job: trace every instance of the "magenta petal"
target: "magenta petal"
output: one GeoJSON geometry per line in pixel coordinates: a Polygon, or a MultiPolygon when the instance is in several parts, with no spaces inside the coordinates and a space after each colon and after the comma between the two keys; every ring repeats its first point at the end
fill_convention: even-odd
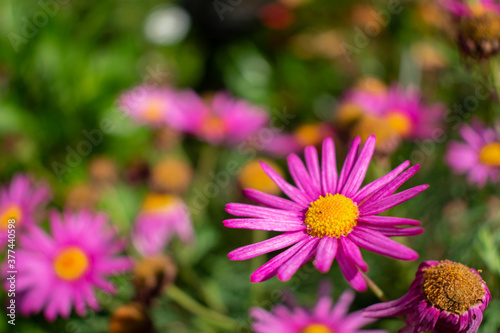
{"type": "Polygon", "coordinates": [[[279,280],[284,281],[288,281],[295,273],[300,267],[310,260],[312,254],[316,249],[317,244],[320,238],[313,238],[308,240],[308,241],[295,255],[282,265],[280,267],[277,272],[277,276],[279,280]]]}
{"type": "Polygon", "coordinates": [[[226,211],[234,216],[263,218],[276,219],[280,220],[281,219],[291,220],[299,222],[303,222],[303,213],[299,212],[292,211],[286,210],[282,210],[245,204],[237,203],[230,203],[226,205],[226,211]]]}
{"type": "Polygon", "coordinates": [[[341,246],[340,248],[339,246],[337,256],[337,261],[342,272],[345,278],[354,289],[359,292],[363,292],[367,290],[367,286],[365,281],[355,264],[350,258],[343,250],[341,246]]]}
{"type": "Polygon", "coordinates": [[[380,233],[361,226],[356,226],[348,236],[353,242],[365,249],[375,253],[397,259],[406,260],[414,260],[418,258],[418,253],[411,249],[385,236],[380,233]]]}
{"type": "Polygon", "coordinates": [[[410,162],[407,160],[394,169],[390,172],[384,176],[368,184],[359,190],[353,197],[353,201],[357,202],[361,204],[366,199],[388,184],[394,179],[409,166],[410,162]]]}
{"type": "Polygon", "coordinates": [[[274,257],[259,268],[254,272],[252,274],[250,278],[251,282],[261,282],[267,280],[275,275],[278,268],[289,259],[300,249],[309,241],[309,239],[305,239],[300,241],[288,249],[282,252],[274,257]]]}
{"type": "Polygon", "coordinates": [[[370,225],[366,225],[363,223],[359,223],[358,226],[362,226],[378,232],[388,237],[393,237],[412,236],[421,234],[425,231],[424,230],[423,228],[408,228],[386,227],[376,226],[370,225]]]}
{"type": "Polygon", "coordinates": [[[306,165],[314,185],[317,189],[321,189],[321,176],[319,163],[318,158],[318,153],[315,147],[313,146],[309,146],[305,148],[305,155],[306,165]]]}
{"type": "Polygon", "coordinates": [[[363,181],[375,149],[375,144],[376,140],[374,136],[370,135],[367,139],[355,164],[352,170],[347,179],[347,180],[340,193],[348,197],[352,197],[359,189],[363,181]]]}
{"type": "Polygon", "coordinates": [[[420,226],[421,222],[417,220],[404,218],[384,216],[369,215],[371,216],[365,216],[358,218],[357,222],[362,222],[368,224],[378,226],[392,226],[405,225],[420,226]]]}
{"type": "Polygon", "coordinates": [[[430,185],[420,185],[398,193],[367,205],[361,206],[360,209],[360,216],[375,215],[383,212],[403,202],[407,201],[427,189],[430,185]]]}
{"type": "Polygon", "coordinates": [[[266,206],[270,208],[283,209],[295,211],[301,211],[305,208],[292,201],[279,197],[256,190],[252,189],[244,189],[243,194],[249,199],[258,204],[266,206]]]}
{"type": "Polygon", "coordinates": [[[337,252],[338,242],[337,238],[327,236],[323,236],[319,242],[317,249],[317,253],[314,261],[314,265],[320,272],[325,273],[329,271],[334,260],[337,252]]]}
{"type": "Polygon", "coordinates": [[[368,266],[366,262],[363,260],[359,247],[351,241],[348,237],[342,236],[340,238],[340,242],[344,253],[349,256],[350,259],[359,267],[364,271],[366,272],[368,270],[368,266]]]}
{"type": "Polygon", "coordinates": [[[409,293],[396,300],[377,304],[370,306],[363,310],[364,315],[368,317],[379,318],[396,316],[405,314],[418,303],[422,296],[417,292],[410,291],[409,293]]]}
{"type": "Polygon", "coordinates": [[[288,167],[291,175],[294,181],[299,187],[303,191],[307,194],[310,201],[317,199],[320,194],[319,189],[315,187],[312,180],[303,163],[297,155],[292,154],[287,157],[288,167]]]}
{"type": "Polygon", "coordinates": [[[291,185],[287,182],[271,168],[263,162],[260,162],[261,166],[266,174],[270,177],[283,192],[291,199],[297,203],[301,205],[308,206],[309,202],[301,190],[291,185]]]}
{"type": "Polygon", "coordinates": [[[335,146],[332,138],[327,138],[323,141],[322,150],[322,160],[321,165],[322,169],[321,174],[321,180],[322,194],[325,195],[329,193],[335,193],[337,185],[337,178],[338,176],[337,171],[335,151],[335,146]]]}
{"type": "Polygon", "coordinates": [[[361,142],[361,138],[357,137],[353,140],[353,142],[349,151],[345,159],[344,164],[341,170],[339,181],[337,187],[336,192],[339,193],[341,192],[348,177],[356,160],[358,154],[358,150],[361,142]]]}
{"type": "Polygon", "coordinates": [[[303,223],[298,223],[294,221],[262,219],[254,219],[250,218],[248,219],[230,219],[223,221],[225,226],[231,228],[235,228],[256,230],[279,231],[297,231],[307,229],[303,223]]]}
{"type": "Polygon", "coordinates": [[[253,244],[238,248],[230,252],[228,256],[230,260],[246,260],[263,254],[282,249],[295,243],[309,236],[303,231],[299,231],[297,232],[288,232],[263,241],[253,244]]]}

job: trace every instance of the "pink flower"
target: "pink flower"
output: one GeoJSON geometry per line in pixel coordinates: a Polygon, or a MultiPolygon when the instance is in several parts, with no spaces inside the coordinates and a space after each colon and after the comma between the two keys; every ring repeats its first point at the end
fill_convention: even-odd
{"type": "Polygon", "coordinates": [[[187,243],[193,240],[194,236],[191,220],[187,207],[183,201],[178,197],[173,195],[159,194],[149,194],[146,198],[143,205],[143,209],[138,217],[132,232],[133,243],[136,249],[144,256],[151,256],[162,253],[174,235],[177,234],[182,241],[187,243]]]}
{"type": "Polygon", "coordinates": [[[84,211],[77,213],[65,212],[62,216],[55,211],[50,214],[51,236],[35,226],[29,233],[20,236],[20,247],[16,252],[17,277],[16,286],[16,302],[19,306],[22,314],[27,315],[44,311],[45,317],[52,322],[58,315],[67,318],[73,307],[80,316],[85,316],[87,304],[94,311],[99,308],[93,288],[98,288],[107,293],[114,293],[115,287],[104,277],[128,271],[132,268],[132,262],[129,258],[117,256],[124,246],[122,242],[116,240],[114,231],[109,228],[108,219],[104,214],[94,214],[84,211]]]}
{"type": "Polygon", "coordinates": [[[400,333],[417,333],[427,331],[432,331],[436,333],[476,333],[483,319],[483,313],[492,297],[488,288],[477,271],[462,264],[449,261],[426,261],[421,263],[408,293],[397,300],[373,305],[364,310],[365,317],[380,318],[407,315],[406,322],[407,326],[399,330],[400,333]]]}
{"type": "Polygon", "coordinates": [[[489,179],[492,182],[498,182],[500,167],[500,136],[497,130],[485,127],[482,123],[476,120],[472,122],[472,126],[463,125],[459,131],[465,142],[460,142],[454,141],[450,142],[445,158],[447,163],[456,174],[467,174],[467,178],[468,182],[483,187],[489,179]]]}
{"type": "Polygon", "coordinates": [[[441,5],[451,12],[454,15],[461,17],[468,17],[476,15],[484,11],[490,10],[500,15],[500,4],[499,4],[493,0],[480,0],[476,2],[468,4],[458,0],[445,0],[441,2],[441,5]]]}
{"type": "Polygon", "coordinates": [[[265,110],[244,100],[234,98],[224,92],[219,92],[214,95],[209,104],[205,104],[199,97],[192,95],[186,101],[183,106],[183,123],[181,126],[183,130],[196,136],[202,140],[206,141],[212,144],[225,144],[234,145],[242,142],[256,133],[265,126],[268,121],[269,117],[265,110]]]}
{"type": "Polygon", "coordinates": [[[344,333],[384,333],[387,331],[381,330],[362,330],[361,327],[374,321],[363,316],[363,312],[359,311],[348,314],[347,312],[354,298],[354,292],[350,291],[345,291],[340,297],[338,303],[334,305],[332,298],[326,295],[326,292],[321,291],[316,306],[312,309],[308,309],[296,306],[290,307],[283,305],[277,305],[269,312],[259,307],[255,307],[250,310],[250,314],[254,321],[252,328],[255,333],[331,333],[335,332],[344,333]]]}
{"type": "Polygon", "coordinates": [[[15,219],[15,227],[16,233],[27,230],[35,225],[37,221],[36,216],[39,211],[47,204],[51,197],[51,191],[48,185],[44,183],[32,183],[27,175],[18,173],[12,179],[10,185],[3,187],[0,193],[0,230],[1,234],[0,241],[0,246],[4,247],[8,240],[7,235],[8,219],[15,219]]]}
{"type": "Polygon", "coordinates": [[[168,125],[174,127],[178,127],[181,120],[181,115],[179,103],[188,92],[178,92],[166,87],[157,87],[142,85],[125,92],[119,98],[118,103],[120,108],[128,115],[132,118],[142,123],[149,125],[158,127],[168,125]]]}
{"type": "Polygon", "coordinates": [[[337,169],[333,139],[328,138],[323,141],[321,167],[319,163],[317,150],[309,145],[305,150],[305,165],[296,154],[288,156],[288,168],[297,187],[288,183],[273,170],[263,163],[262,167],[267,174],[291,200],[281,198],[250,189],[244,190],[244,194],[253,201],[266,207],[235,203],[231,203],[226,206],[226,212],[242,218],[224,220],[225,227],[275,231],[284,233],[273,238],[237,249],[229,253],[228,257],[232,260],[244,260],[289,247],[255,271],[251,276],[251,282],[261,282],[276,275],[282,281],[289,280],[302,265],[314,258],[314,265],[320,272],[328,272],[336,257],[342,272],[349,283],[358,291],[365,291],[367,286],[358,268],[367,272],[368,266],[361,256],[360,247],[379,254],[402,260],[414,260],[419,257],[416,252],[390,239],[389,237],[416,235],[423,232],[423,228],[397,228],[402,225],[420,225],[419,221],[403,218],[377,215],[409,199],[426,189],[429,185],[422,185],[394,194],[399,187],[417,172],[420,166],[416,165],[405,171],[409,164],[408,160],[383,177],[361,187],[375,148],[375,137],[370,136],[359,153],[361,139],[355,138],[339,176],[337,169]]]}

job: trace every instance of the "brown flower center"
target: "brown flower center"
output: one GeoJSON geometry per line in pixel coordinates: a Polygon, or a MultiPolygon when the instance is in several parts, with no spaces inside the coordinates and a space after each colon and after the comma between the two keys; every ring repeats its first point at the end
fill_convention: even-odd
{"type": "Polygon", "coordinates": [[[460,315],[473,306],[479,304],[485,293],[483,286],[483,280],[466,266],[462,264],[449,261],[441,261],[438,265],[425,268],[423,278],[422,290],[427,300],[435,307],[439,309],[460,315]]]}

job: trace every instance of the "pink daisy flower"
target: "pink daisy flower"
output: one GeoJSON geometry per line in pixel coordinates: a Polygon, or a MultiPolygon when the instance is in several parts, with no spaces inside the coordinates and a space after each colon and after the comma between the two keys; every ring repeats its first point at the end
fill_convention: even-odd
{"type": "Polygon", "coordinates": [[[343,333],[385,333],[385,330],[361,330],[362,327],[374,321],[375,320],[364,317],[362,311],[353,312],[349,314],[347,312],[354,298],[354,292],[350,291],[346,291],[341,295],[337,304],[333,304],[332,298],[326,295],[330,292],[321,291],[317,305],[312,309],[308,309],[296,306],[288,307],[284,305],[277,305],[269,312],[259,307],[255,307],[250,310],[250,314],[254,321],[252,328],[255,333],[332,333],[336,332],[343,333]]]}
{"type": "Polygon", "coordinates": [[[319,163],[317,150],[312,145],[305,149],[306,166],[298,156],[293,154],[288,157],[288,168],[297,187],[288,183],[264,163],[260,163],[266,173],[291,200],[281,198],[250,189],[244,190],[244,194],[253,201],[266,207],[235,203],[231,203],[226,206],[226,212],[242,218],[224,220],[225,227],[276,231],[284,233],[268,240],[237,249],[229,253],[228,257],[232,260],[244,260],[291,246],[255,271],[251,276],[251,282],[261,282],[276,275],[282,281],[289,280],[302,265],[314,258],[314,265],[320,272],[328,272],[336,257],[343,274],[348,282],[358,291],[366,291],[366,284],[359,269],[367,272],[368,266],[361,256],[360,247],[379,254],[402,260],[414,260],[419,257],[416,252],[390,239],[391,236],[401,236],[416,235],[423,232],[423,228],[397,228],[402,225],[420,225],[419,221],[410,219],[377,215],[409,199],[426,189],[429,185],[422,185],[394,194],[399,187],[418,171],[420,166],[416,165],[405,171],[409,164],[409,160],[403,163],[385,176],[365,186],[361,187],[375,148],[375,137],[370,135],[360,153],[360,137],[354,140],[339,176],[337,170],[334,143],[330,137],[323,141],[321,167],[319,163]]]}
{"type": "Polygon", "coordinates": [[[80,316],[85,316],[87,306],[96,311],[99,307],[93,289],[97,288],[112,294],[116,288],[104,277],[128,271],[132,268],[132,261],[126,257],[121,257],[116,254],[124,248],[123,242],[115,240],[115,232],[109,228],[108,219],[104,214],[94,214],[84,211],[77,213],[65,212],[62,216],[55,211],[50,214],[50,224],[52,232],[50,236],[36,226],[28,233],[20,237],[20,247],[16,252],[16,262],[18,274],[16,284],[16,305],[19,301],[21,314],[28,315],[44,311],[45,317],[52,321],[59,315],[65,318],[69,316],[73,307],[80,316]]]}
{"type": "Polygon", "coordinates": [[[175,234],[185,243],[191,242],[194,237],[194,233],[188,209],[185,203],[178,196],[163,194],[149,194],[145,199],[142,210],[138,217],[132,232],[132,238],[135,248],[144,256],[152,256],[162,253],[172,238],[175,234]]]}
{"type": "Polygon", "coordinates": [[[197,136],[199,138],[212,144],[227,144],[232,145],[240,143],[256,133],[265,126],[269,119],[267,112],[263,109],[244,100],[234,98],[224,92],[218,92],[212,98],[209,104],[204,103],[200,98],[194,95],[190,96],[182,108],[184,119],[182,129],[187,132],[197,136]]]}
{"type": "Polygon", "coordinates": [[[0,241],[0,246],[3,248],[7,242],[7,230],[9,219],[15,219],[15,229],[17,233],[24,230],[28,230],[37,223],[36,214],[47,204],[51,197],[51,191],[49,186],[44,183],[33,183],[30,179],[28,175],[17,173],[12,179],[10,184],[2,188],[0,192],[0,230],[1,234],[0,241]]]}
{"type": "Polygon", "coordinates": [[[166,125],[174,127],[178,127],[181,121],[179,107],[179,101],[183,99],[187,93],[188,96],[192,92],[178,92],[166,87],[157,87],[142,85],[125,92],[119,97],[118,104],[121,109],[130,117],[144,124],[160,127],[166,125]]]}
{"type": "Polygon", "coordinates": [[[491,299],[491,295],[485,283],[477,271],[462,264],[450,261],[426,261],[421,263],[408,293],[397,300],[373,305],[364,310],[365,316],[377,318],[407,315],[406,322],[406,327],[399,330],[400,333],[417,333],[427,331],[432,331],[436,333],[476,333],[483,319],[483,313],[491,299]]]}
{"type": "Polygon", "coordinates": [[[447,163],[456,174],[467,174],[467,180],[471,183],[483,187],[489,179],[493,183],[498,182],[500,169],[500,135],[498,131],[493,128],[487,128],[480,121],[474,120],[472,126],[464,125],[458,130],[465,142],[460,142],[454,141],[450,142],[445,158],[447,163]]]}

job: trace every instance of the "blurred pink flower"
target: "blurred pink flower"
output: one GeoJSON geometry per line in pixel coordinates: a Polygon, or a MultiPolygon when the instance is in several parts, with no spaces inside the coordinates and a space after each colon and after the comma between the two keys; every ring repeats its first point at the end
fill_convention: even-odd
{"type": "Polygon", "coordinates": [[[252,328],[255,333],[331,333],[335,332],[344,333],[382,333],[387,332],[384,330],[361,330],[362,327],[374,321],[374,319],[364,317],[362,311],[358,311],[351,313],[347,312],[354,298],[354,292],[350,291],[346,291],[341,295],[337,304],[334,304],[332,298],[328,296],[329,291],[321,290],[317,304],[313,309],[309,309],[296,306],[288,307],[284,305],[276,305],[270,312],[258,307],[254,307],[250,310],[250,314],[254,321],[252,328]]]}
{"type": "Polygon", "coordinates": [[[28,230],[38,222],[36,218],[37,211],[43,209],[51,197],[51,191],[49,186],[44,183],[33,183],[30,179],[28,175],[17,173],[12,179],[9,185],[2,188],[0,194],[0,246],[4,247],[8,239],[7,237],[8,219],[15,219],[15,231],[17,235],[21,231],[28,230]]]}
{"type": "Polygon", "coordinates": [[[50,223],[52,234],[48,235],[38,227],[34,227],[30,232],[20,237],[20,247],[16,252],[16,261],[18,273],[16,284],[16,305],[19,301],[21,313],[27,315],[44,311],[45,317],[52,321],[59,315],[65,318],[69,316],[73,307],[80,316],[85,316],[87,304],[92,310],[98,310],[99,306],[94,291],[94,287],[102,290],[107,293],[115,293],[115,286],[104,277],[128,271],[133,265],[130,258],[116,255],[123,250],[125,244],[115,238],[116,234],[110,227],[107,216],[101,213],[95,214],[85,211],[74,213],[67,211],[61,215],[53,210],[50,215],[50,223]]]}
{"type": "Polygon", "coordinates": [[[401,333],[415,333],[431,331],[438,333],[476,333],[483,319],[483,312],[487,307],[491,299],[490,291],[478,272],[460,263],[449,261],[424,261],[420,265],[408,293],[397,300],[373,305],[364,310],[365,317],[378,318],[406,315],[406,326],[397,332],[401,333]]]}
{"type": "Polygon", "coordinates": [[[500,14],[500,4],[493,0],[479,0],[472,3],[465,3],[459,0],[445,0],[440,3],[444,7],[454,15],[461,17],[468,17],[479,14],[486,10],[490,10],[500,14]]]}
{"type": "Polygon", "coordinates": [[[156,87],[144,85],[133,88],[125,92],[119,97],[118,104],[121,109],[130,117],[142,123],[157,127],[167,125],[178,128],[180,120],[179,101],[186,92],[178,92],[170,88],[164,87],[156,87]]]}
{"type": "Polygon", "coordinates": [[[471,126],[467,125],[463,125],[459,131],[465,142],[461,142],[453,141],[449,143],[448,150],[445,157],[447,163],[456,174],[467,174],[467,180],[471,183],[482,187],[487,183],[488,179],[494,183],[498,182],[500,169],[500,134],[496,129],[485,127],[479,120],[474,120],[471,126]]]}
{"type": "Polygon", "coordinates": [[[225,144],[234,145],[242,142],[250,136],[256,133],[266,125],[269,119],[268,113],[263,109],[244,100],[234,98],[225,92],[217,92],[208,104],[195,94],[188,95],[184,95],[181,101],[183,112],[183,124],[181,125],[183,130],[196,136],[202,140],[206,141],[212,144],[225,144]]]}
{"type": "Polygon", "coordinates": [[[134,245],[138,252],[145,256],[151,256],[162,253],[172,238],[175,234],[185,243],[192,241],[194,236],[191,220],[186,204],[177,196],[164,194],[149,194],[144,201],[143,208],[138,217],[131,235],[134,245]]]}
{"type": "Polygon", "coordinates": [[[334,143],[331,138],[324,139],[322,148],[321,167],[316,148],[309,145],[305,150],[305,165],[295,153],[287,157],[289,169],[296,186],[289,184],[265,163],[261,163],[263,170],[281,189],[291,200],[281,198],[251,189],[245,189],[244,194],[251,200],[266,207],[237,203],[226,204],[226,211],[239,218],[229,219],[223,222],[226,227],[284,232],[270,239],[233,250],[227,256],[232,260],[245,260],[289,247],[253,272],[250,278],[252,282],[261,282],[276,276],[283,281],[289,280],[301,266],[313,259],[315,268],[324,273],[329,271],[334,260],[336,259],[344,276],[355,290],[364,291],[368,287],[360,271],[368,271],[368,266],[361,256],[360,247],[379,254],[402,260],[415,260],[419,255],[413,250],[390,239],[389,237],[417,235],[423,232],[422,228],[401,228],[397,226],[410,225],[419,226],[421,222],[411,219],[377,215],[412,198],[428,188],[428,185],[420,185],[395,194],[396,190],[417,172],[420,166],[416,165],[408,169],[409,161],[405,162],[386,175],[366,185],[361,187],[375,148],[375,137],[370,136],[361,150],[360,138],[354,139],[339,176],[337,170],[334,143]]]}

